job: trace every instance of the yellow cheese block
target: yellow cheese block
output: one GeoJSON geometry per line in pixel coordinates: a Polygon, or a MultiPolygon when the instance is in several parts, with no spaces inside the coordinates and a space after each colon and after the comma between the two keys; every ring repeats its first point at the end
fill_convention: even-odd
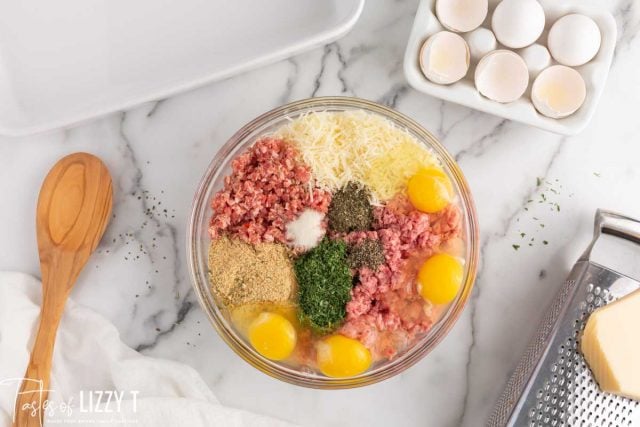
{"type": "Polygon", "coordinates": [[[589,318],[585,327],[581,343],[581,350],[602,391],[608,392],[633,399],[640,400],[640,291],[636,291],[626,296],[594,311],[589,318]]]}

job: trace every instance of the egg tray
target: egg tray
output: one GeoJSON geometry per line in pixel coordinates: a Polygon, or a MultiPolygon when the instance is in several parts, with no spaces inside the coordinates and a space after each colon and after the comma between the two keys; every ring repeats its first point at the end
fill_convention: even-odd
{"type": "Polygon", "coordinates": [[[535,336],[510,379],[488,422],[488,427],[543,426],[623,427],[640,425],[640,402],[601,392],[580,351],[580,340],[586,321],[593,310],[640,288],[639,282],[592,260],[592,249],[602,234],[610,234],[640,244],[640,221],[610,212],[598,211],[596,215],[594,239],[573,268],[568,278],[548,310],[535,336]]]}
{"type": "MultiPolygon", "coordinates": [[[[503,104],[491,100],[481,95],[475,88],[474,77],[476,63],[472,61],[466,76],[461,80],[450,85],[442,85],[431,82],[424,75],[419,65],[419,53],[422,45],[429,36],[445,29],[438,20],[435,14],[435,0],[421,0],[414,21],[404,58],[404,71],[408,82],[414,89],[435,97],[469,107],[474,109],[564,135],[576,135],[587,126],[593,115],[605,85],[614,52],[617,34],[615,21],[611,13],[603,9],[587,5],[582,0],[569,0],[560,2],[552,0],[541,0],[546,19],[544,31],[536,42],[545,46],[549,29],[557,19],[570,13],[577,13],[585,15],[593,19],[599,27],[602,36],[600,49],[594,59],[580,67],[574,67],[583,77],[586,87],[586,98],[580,109],[566,118],[556,119],[546,117],[537,112],[530,100],[530,93],[533,79],[530,79],[529,85],[524,95],[514,102],[503,104]]],[[[497,2],[489,0],[489,13],[481,26],[491,30],[491,17],[497,2]]],[[[498,43],[497,49],[517,50],[507,48],[498,43]]],[[[552,65],[558,64],[552,60],[552,65]]]]}

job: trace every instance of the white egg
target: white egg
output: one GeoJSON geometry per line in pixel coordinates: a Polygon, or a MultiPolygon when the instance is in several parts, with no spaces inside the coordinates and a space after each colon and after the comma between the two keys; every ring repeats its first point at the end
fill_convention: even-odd
{"type": "Polygon", "coordinates": [[[481,59],[476,68],[475,75],[475,85],[478,91],[483,95],[492,100],[503,103],[512,102],[520,98],[527,88],[529,80],[529,73],[525,62],[519,55],[511,51],[505,50],[497,50],[488,54],[481,59]]]}
{"type": "Polygon", "coordinates": [[[471,58],[475,61],[477,61],[488,53],[496,49],[497,45],[496,39],[491,30],[484,28],[479,28],[464,35],[464,37],[469,47],[471,58]]]}
{"type": "Polygon", "coordinates": [[[598,25],[590,18],[586,16],[578,14],[570,14],[560,18],[554,23],[549,32],[548,39],[548,46],[552,56],[555,60],[564,65],[571,66],[580,66],[590,61],[597,53],[600,48],[601,42],[601,34],[598,25]]]}
{"type": "Polygon", "coordinates": [[[568,116],[572,114],[580,108],[584,101],[586,96],[586,90],[585,83],[580,73],[569,67],[562,65],[555,65],[542,71],[535,80],[532,87],[531,96],[532,101],[536,109],[543,115],[553,118],[560,118],[568,116]]]}
{"type": "Polygon", "coordinates": [[[547,48],[539,44],[534,44],[522,49],[518,52],[527,65],[531,77],[533,78],[539,74],[544,69],[551,65],[551,57],[547,48]]]}
{"type": "Polygon", "coordinates": [[[467,32],[473,30],[481,25],[487,15],[488,9],[488,0],[437,0],[435,9],[437,17],[443,26],[450,30],[458,32],[467,32]]]}
{"type": "Polygon", "coordinates": [[[541,36],[545,23],[545,16],[543,8],[537,0],[504,0],[499,3],[494,12],[492,19],[492,29],[498,41],[505,46],[512,48],[520,48],[525,47],[535,42],[541,36]]]}
{"type": "Polygon", "coordinates": [[[420,66],[425,76],[434,83],[443,84],[451,84],[463,78],[468,71],[470,59],[469,49],[464,39],[457,34],[446,31],[441,31],[430,36],[424,43],[420,52],[420,66]]]}

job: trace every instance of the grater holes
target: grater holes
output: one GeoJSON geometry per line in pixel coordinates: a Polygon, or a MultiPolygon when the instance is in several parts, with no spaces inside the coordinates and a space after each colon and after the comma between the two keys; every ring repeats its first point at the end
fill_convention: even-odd
{"type": "Polygon", "coordinates": [[[580,351],[580,341],[586,318],[596,309],[615,299],[608,289],[591,285],[590,290],[575,312],[575,317],[568,332],[569,336],[557,344],[555,360],[549,361],[548,375],[532,395],[534,399],[527,414],[530,426],[564,426],[619,427],[631,425],[633,413],[639,403],[601,392],[591,373],[580,351]]]}

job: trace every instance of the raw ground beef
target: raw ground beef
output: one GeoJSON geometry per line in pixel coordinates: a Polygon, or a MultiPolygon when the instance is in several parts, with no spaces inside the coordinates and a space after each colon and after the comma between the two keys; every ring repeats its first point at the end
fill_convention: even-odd
{"type": "Polygon", "coordinates": [[[280,139],[264,138],[255,143],[252,147],[232,161],[232,174],[225,177],[224,188],[215,195],[212,201],[213,215],[208,229],[212,240],[227,232],[238,236],[247,243],[274,242],[286,243],[285,225],[305,209],[310,208],[326,214],[331,198],[331,193],[312,186],[310,168],[298,161],[298,153],[292,145],[280,139]]]}
{"type": "Polygon", "coordinates": [[[354,232],[342,237],[349,243],[357,243],[367,238],[379,239],[384,248],[386,262],[375,271],[363,266],[357,271],[358,281],[352,291],[352,300],[346,305],[347,315],[345,324],[341,327],[340,332],[349,337],[359,340],[372,351],[375,358],[393,358],[399,350],[406,348],[417,334],[428,331],[434,320],[431,308],[418,293],[415,282],[416,275],[421,263],[433,253],[441,244],[459,235],[461,227],[461,216],[459,208],[454,205],[450,205],[442,211],[436,214],[422,213],[412,208],[405,199],[398,198],[384,207],[379,207],[374,210],[374,231],[354,232]]]}

